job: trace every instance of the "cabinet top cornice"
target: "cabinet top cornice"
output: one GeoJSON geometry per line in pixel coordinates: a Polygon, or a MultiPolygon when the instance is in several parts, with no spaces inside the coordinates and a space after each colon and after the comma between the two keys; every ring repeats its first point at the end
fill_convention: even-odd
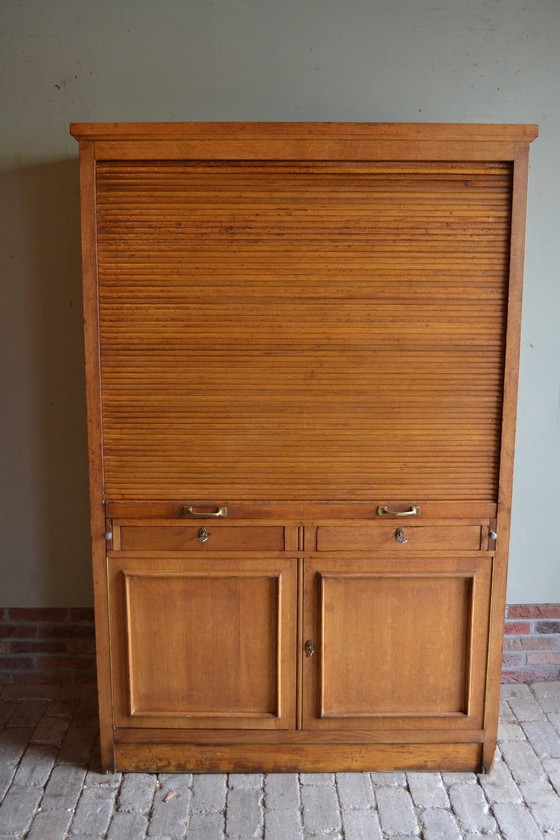
{"type": "Polygon", "coordinates": [[[152,122],[138,123],[115,122],[111,123],[71,123],[70,133],[78,140],[176,140],[199,139],[333,139],[410,141],[531,142],[538,134],[538,126],[518,124],[466,124],[422,123],[314,122],[152,122]]]}

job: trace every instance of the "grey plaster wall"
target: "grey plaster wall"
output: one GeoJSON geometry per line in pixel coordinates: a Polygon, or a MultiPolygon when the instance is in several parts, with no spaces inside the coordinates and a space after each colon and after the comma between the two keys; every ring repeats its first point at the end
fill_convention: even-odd
{"type": "Polygon", "coordinates": [[[0,0],[0,149],[1,161],[0,224],[2,380],[0,516],[1,605],[16,606],[79,606],[91,603],[90,585],[81,326],[77,145],[67,133],[70,121],[217,120],[261,120],[495,122],[540,123],[542,136],[532,146],[520,400],[509,602],[560,601],[560,558],[556,536],[560,462],[560,3],[556,0],[207,0],[0,0]]]}

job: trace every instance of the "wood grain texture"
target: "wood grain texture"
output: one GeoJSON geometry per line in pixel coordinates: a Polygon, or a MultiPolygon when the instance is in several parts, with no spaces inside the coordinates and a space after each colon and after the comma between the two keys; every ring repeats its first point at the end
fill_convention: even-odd
{"type": "Polygon", "coordinates": [[[474,142],[480,145],[490,142],[530,142],[538,135],[537,125],[511,124],[396,123],[345,122],[220,122],[209,122],[73,123],[70,127],[71,134],[81,141],[90,140],[101,140],[152,141],[190,138],[211,139],[243,139],[264,138],[268,140],[292,138],[301,140],[318,138],[397,140],[408,142],[419,140],[437,141],[443,144],[449,140],[474,142]]]}
{"type": "Polygon", "coordinates": [[[492,605],[492,631],[489,641],[488,666],[488,694],[486,726],[490,734],[485,745],[484,765],[490,766],[494,756],[497,731],[504,627],[502,619],[505,610],[507,574],[511,520],[511,508],[517,408],[523,279],[527,191],[529,170],[528,149],[527,145],[519,145],[517,152],[513,181],[508,311],[505,354],[501,446],[497,524],[496,528],[499,536],[496,546],[497,553],[492,605]]]}
{"type": "Polygon", "coordinates": [[[195,551],[202,552],[226,550],[231,551],[283,551],[285,546],[284,529],[280,526],[264,526],[256,524],[249,526],[220,526],[205,524],[176,526],[172,523],[163,524],[150,522],[145,524],[119,524],[120,551],[195,551]]]}
{"type": "MultiPolygon", "coordinates": [[[[315,522],[332,523],[346,520],[379,521],[378,507],[389,500],[381,498],[365,502],[353,501],[345,503],[337,502],[324,502],[320,503],[305,501],[292,502],[262,501],[236,502],[228,507],[228,521],[243,522],[267,521],[271,523],[283,524],[286,520],[294,521],[301,526],[315,522]]],[[[414,503],[420,507],[419,521],[432,520],[490,519],[496,516],[497,504],[491,501],[437,501],[414,498],[407,500],[400,499],[391,501],[391,508],[400,511],[409,510],[414,503]]],[[[185,504],[199,505],[203,500],[188,499],[180,502],[166,501],[108,501],[105,506],[108,519],[131,519],[185,520],[182,511],[185,504]]],[[[223,504],[223,500],[204,500],[207,507],[216,509],[223,504]]]]}
{"type": "Polygon", "coordinates": [[[272,139],[266,138],[191,139],[173,138],[158,140],[101,140],[95,142],[97,160],[148,160],[173,161],[185,159],[194,160],[205,160],[274,161],[279,159],[294,161],[328,161],[349,160],[367,161],[374,160],[415,162],[421,160],[437,162],[462,160],[475,161],[508,161],[514,159],[517,144],[513,139],[489,140],[483,143],[467,140],[394,139],[378,140],[365,138],[329,139],[320,140],[297,138],[272,139]]]}
{"type": "Polygon", "coordinates": [[[277,745],[210,745],[168,744],[164,742],[151,744],[116,744],[115,749],[117,766],[123,771],[154,772],[248,773],[255,772],[331,772],[335,766],[339,772],[358,772],[403,770],[446,771],[465,772],[481,766],[481,745],[458,743],[432,744],[420,743],[416,744],[286,745],[280,750],[277,745]]]}
{"type": "Polygon", "coordinates": [[[394,521],[390,524],[378,523],[373,525],[327,526],[318,526],[316,537],[316,551],[387,551],[398,552],[395,557],[420,551],[481,551],[482,526],[478,524],[447,523],[442,525],[429,524],[425,525],[411,525],[394,521]]]}
{"type": "Polygon", "coordinates": [[[110,595],[117,725],[158,726],[189,728],[293,728],[295,723],[295,681],[296,561],[263,558],[255,561],[194,558],[190,559],[141,560],[124,554],[110,563],[110,595]]]}
{"type": "Polygon", "coordinates": [[[306,660],[304,679],[309,679],[310,689],[306,695],[304,726],[311,729],[376,728],[434,729],[475,728],[481,725],[484,707],[485,673],[491,574],[491,560],[487,558],[427,559],[359,560],[347,557],[311,559],[306,563],[305,614],[304,636],[315,641],[316,655],[306,660]]]}
{"type": "Polygon", "coordinates": [[[110,645],[107,602],[107,584],[105,562],[106,545],[104,537],[105,531],[102,418],[100,391],[101,387],[97,279],[95,160],[93,143],[85,141],[80,148],[80,197],[81,209],[84,334],[88,446],[91,545],[95,611],[96,657],[100,722],[100,744],[101,762],[104,767],[111,767],[114,763],[112,732],[112,707],[110,645]]]}
{"type": "Polygon", "coordinates": [[[528,143],[537,136],[537,127],[533,125],[452,124],[346,123],[144,123],[73,124],[70,131],[82,142],[94,142],[96,158],[100,160],[221,160],[324,160],[445,161],[472,160],[504,161],[513,160],[519,145],[528,143]]]}
{"type": "Polygon", "coordinates": [[[163,729],[155,727],[149,729],[127,728],[115,728],[114,735],[115,743],[126,744],[147,744],[151,742],[171,744],[204,744],[208,745],[229,744],[243,745],[273,744],[279,747],[283,744],[299,745],[342,744],[346,745],[371,743],[388,744],[410,744],[429,743],[442,745],[449,743],[482,743],[484,739],[484,731],[480,729],[449,730],[443,729],[422,730],[385,728],[381,730],[361,729],[351,729],[335,731],[305,730],[194,730],[190,731],[163,729]]]}
{"type": "Polygon", "coordinates": [[[133,164],[98,165],[98,240],[106,489],[111,500],[225,496],[234,499],[320,499],[425,496],[435,499],[495,499],[497,486],[511,177],[508,165],[341,166],[133,164]]]}

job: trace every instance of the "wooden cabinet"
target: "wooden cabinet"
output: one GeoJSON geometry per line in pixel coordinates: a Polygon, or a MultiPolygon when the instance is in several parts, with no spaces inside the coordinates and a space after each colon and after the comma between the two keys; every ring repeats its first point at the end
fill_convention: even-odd
{"type": "Polygon", "coordinates": [[[490,767],[495,746],[512,473],[528,145],[536,135],[535,126],[356,124],[192,124],[76,124],[71,131],[80,142],[92,528],[103,764],[123,770],[266,771],[362,770],[408,768],[475,770],[490,767]]]}

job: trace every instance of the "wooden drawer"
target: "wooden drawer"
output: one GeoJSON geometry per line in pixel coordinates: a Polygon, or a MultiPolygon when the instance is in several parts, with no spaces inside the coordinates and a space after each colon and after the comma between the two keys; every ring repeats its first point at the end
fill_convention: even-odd
{"type": "Polygon", "coordinates": [[[114,530],[115,541],[114,548],[118,550],[131,551],[283,551],[285,547],[284,530],[283,526],[236,526],[209,524],[154,524],[120,523],[114,530]]]}
{"type": "Polygon", "coordinates": [[[318,526],[316,534],[316,551],[372,551],[385,550],[409,552],[428,550],[440,550],[478,551],[482,549],[483,531],[487,534],[488,528],[479,524],[418,524],[411,525],[392,522],[388,523],[365,525],[318,526]]]}

